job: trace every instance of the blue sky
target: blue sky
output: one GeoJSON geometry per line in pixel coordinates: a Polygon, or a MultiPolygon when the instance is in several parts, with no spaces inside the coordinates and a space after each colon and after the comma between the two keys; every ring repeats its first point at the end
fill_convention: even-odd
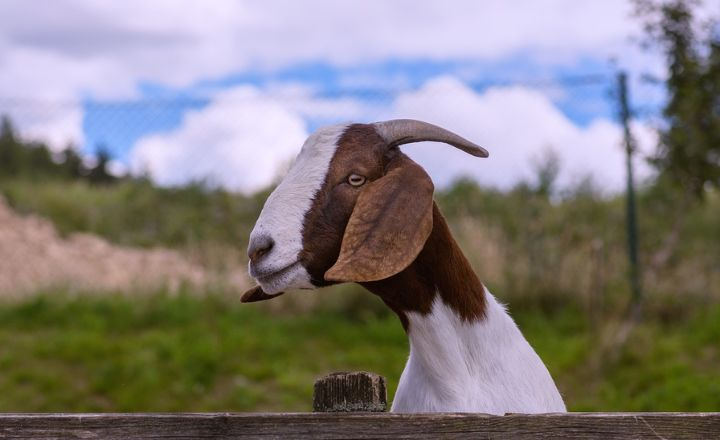
{"type": "MultiPolygon", "coordinates": [[[[202,80],[185,88],[171,88],[159,83],[143,83],[139,85],[140,97],[130,100],[109,101],[88,99],[83,104],[84,119],[85,149],[91,151],[98,145],[103,145],[111,150],[118,159],[126,161],[135,143],[145,135],[174,129],[182,124],[182,116],[186,111],[201,109],[212,101],[207,93],[249,83],[262,89],[279,83],[302,84],[312,88],[319,97],[351,97],[376,103],[391,100],[399,92],[420,87],[430,79],[441,76],[452,76],[460,78],[475,91],[482,92],[492,87],[512,85],[523,85],[543,91],[553,97],[553,102],[572,122],[584,127],[596,118],[615,118],[614,102],[611,95],[618,69],[606,61],[586,59],[573,66],[540,66],[520,56],[494,62],[414,60],[396,60],[346,67],[337,67],[324,62],[303,63],[269,72],[237,72],[221,78],[202,80]],[[365,82],[352,82],[357,77],[363,77],[365,82]]],[[[311,132],[323,124],[338,121],[308,119],[308,127],[311,132]]]]}
{"type": "MultiPolygon", "coordinates": [[[[531,178],[539,160],[550,149],[561,159],[561,182],[569,185],[589,175],[611,191],[621,189],[623,173],[619,130],[611,97],[618,68],[630,72],[633,104],[646,116],[655,116],[662,102],[662,89],[639,81],[643,73],[663,77],[660,55],[641,50],[637,43],[641,30],[629,0],[586,1],[560,0],[411,1],[407,0],[351,2],[270,0],[261,2],[240,0],[184,1],[182,9],[172,0],[101,2],[85,0],[5,0],[0,5],[0,110],[11,115],[25,137],[44,140],[57,150],[72,142],[89,155],[102,143],[117,157],[116,168],[149,173],[160,184],[174,185],[203,177],[234,190],[250,192],[272,183],[292,159],[307,135],[321,125],[346,121],[366,122],[385,118],[412,117],[443,125],[486,146],[492,153],[487,163],[469,165],[466,157],[427,144],[407,149],[427,169],[441,186],[464,174],[490,186],[507,187],[531,178]]],[[[651,154],[655,141],[652,118],[642,118],[634,128],[644,153],[651,154]]],[[[638,164],[641,178],[651,172],[640,157],[638,164]]],[[[702,11],[715,10],[719,0],[707,1],[702,11]]]]}

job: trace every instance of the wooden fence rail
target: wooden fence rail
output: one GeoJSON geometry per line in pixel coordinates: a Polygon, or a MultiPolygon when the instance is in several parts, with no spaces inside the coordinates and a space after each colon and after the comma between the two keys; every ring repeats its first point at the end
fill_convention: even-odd
{"type": "Polygon", "coordinates": [[[473,438],[482,439],[716,439],[720,439],[720,413],[587,413],[491,416],[476,414],[311,413],[267,414],[207,413],[194,414],[0,414],[0,439],[106,439],[110,440],[143,439],[209,439],[266,438],[301,439],[355,439],[366,438],[399,439],[473,438]]]}
{"type": "Polygon", "coordinates": [[[375,375],[356,374],[332,375],[319,381],[315,391],[315,407],[329,412],[301,413],[202,413],[62,414],[0,414],[0,439],[197,439],[281,438],[286,439],[344,439],[381,438],[385,439],[460,438],[495,439],[713,439],[720,440],[720,413],[582,413],[526,415],[514,414],[499,416],[466,413],[400,414],[366,411],[380,411],[385,407],[384,380],[375,375]],[[360,400],[368,401],[368,408],[362,408],[360,400]]]}

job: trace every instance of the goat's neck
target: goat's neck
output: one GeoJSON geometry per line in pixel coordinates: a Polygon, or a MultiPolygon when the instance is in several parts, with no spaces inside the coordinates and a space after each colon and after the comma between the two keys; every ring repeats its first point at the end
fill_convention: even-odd
{"type": "Polygon", "coordinates": [[[412,265],[398,275],[382,281],[364,284],[398,314],[409,337],[411,349],[409,360],[400,380],[393,404],[393,411],[410,412],[443,411],[482,412],[496,414],[511,412],[532,413],[566,411],[562,399],[548,371],[503,307],[484,288],[460,250],[439,210],[434,206],[434,226],[426,245],[412,265]]]}
{"type": "Polygon", "coordinates": [[[408,313],[414,312],[424,315],[430,314],[434,303],[438,297],[465,322],[481,321],[485,317],[486,300],[483,286],[452,236],[448,226],[437,206],[433,203],[433,227],[422,251],[410,266],[395,276],[378,282],[363,283],[363,286],[380,297],[400,318],[404,328],[409,331],[408,313]]]}

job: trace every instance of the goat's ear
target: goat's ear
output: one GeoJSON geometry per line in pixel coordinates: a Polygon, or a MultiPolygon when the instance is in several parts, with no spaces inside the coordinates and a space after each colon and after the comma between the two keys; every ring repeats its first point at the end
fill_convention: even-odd
{"type": "Polygon", "coordinates": [[[355,206],[345,231],[338,260],[324,275],[326,281],[353,282],[364,282],[381,280],[397,274],[411,264],[421,251],[432,229],[433,219],[433,184],[426,172],[417,164],[405,156],[401,156],[394,160],[386,175],[368,184],[359,195],[355,206]]]}

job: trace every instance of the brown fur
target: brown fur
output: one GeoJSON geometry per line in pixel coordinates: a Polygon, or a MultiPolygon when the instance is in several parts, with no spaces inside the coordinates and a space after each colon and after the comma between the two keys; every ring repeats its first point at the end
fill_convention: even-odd
{"type": "Polygon", "coordinates": [[[432,229],[433,184],[422,168],[405,156],[399,156],[393,160],[385,176],[371,183],[360,193],[345,231],[342,241],[340,254],[337,261],[325,274],[325,279],[330,281],[357,282],[378,281],[394,275],[409,266],[421,251],[432,229]]]}
{"type": "Polygon", "coordinates": [[[448,226],[437,205],[433,202],[433,229],[423,249],[413,263],[397,275],[381,281],[360,284],[382,298],[385,303],[399,316],[406,330],[408,322],[405,313],[410,311],[422,314],[430,313],[433,301],[439,292],[444,303],[450,307],[463,319],[469,321],[483,319],[485,311],[485,296],[483,286],[452,236],[448,226]]]}
{"type": "Polygon", "coordinates": [[[303,244],[300,260],[310,274],[314,284],[321,286],[339,282],[356,281],[378,296],[397,314],[407,330],[407,311],[428,314],[436,294],[465,320],[483,319],[485,306],[484,288],[453,238],[443,217],[431,198],[432,184],[423,170],[396,147],[388,147],[371,125],[354,124],[349,127],[340,139],[325,181],[304,221],[303,244]],[[368,180],[363,186],[353,187],[347,183],[347,176],[353,173],[365,176],[368,180]]]}
{"type": "Polygon", "coordinates": [[[386,163],[385,154],[387,148],[385,143],[370,125],[352,124],[339,140],[336,152],[330,163],[328,173],[321,189],[315,196],[313,203],[305,218],[303,226],[303,249],[300,254],[299,260],[310,274],[313,284],[320,286],[334,284],[324,278],[325,272],[337,262],[344,233],[360,192],[371,182],[384,176],[386,163]],[[353,187],[347,183],[347,176],[352,173],[367,177],[367,183],[360,187],[353,187]]]}

